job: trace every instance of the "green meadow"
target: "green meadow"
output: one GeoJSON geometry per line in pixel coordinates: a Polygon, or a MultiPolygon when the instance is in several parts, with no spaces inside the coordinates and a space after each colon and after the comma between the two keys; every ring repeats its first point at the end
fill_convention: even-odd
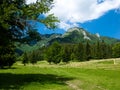
{"type": "Polygon", "coordinates": [[[38,62],[36,65],[29,64],[26,66],[25,66],[20,62],[16,62],[11,69],[0,69],[0,90],[120,90],[120,60],[119,58],[115,60],[115,65],[113,59],[101,60],[93,60],[85,62],[71,62],[67,64],[61,63],[57,65],[53,64],[49,65],[47,62],[43,61],[38,62]]]}

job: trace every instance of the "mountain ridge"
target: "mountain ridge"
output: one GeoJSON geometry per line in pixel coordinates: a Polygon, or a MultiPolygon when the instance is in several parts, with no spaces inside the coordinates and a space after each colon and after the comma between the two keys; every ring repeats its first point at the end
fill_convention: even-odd
{"type": "Polygon", "coordinates": [[[79,42],[83,43],[87,41],[89,41],[93,43],[100,41],[100,42],[103,41],[108,44],[112,44],[117,42],[120,41],[119,39],[117,39],[109,37],[101,36],[97,33],[95,34],[91,34],[93,33],[88,32],[82,28],[77,27],[71,28],[66,31],[66,33],[64,33],[61,37],[55,38],[48,42],[51,43],[55,41],[57,41],[61,43],[81,43],[79,42]]]}
{"type": "MultiPolygon", "coordinates": [[[[118,39],[113,38],[104,36],[100,36],[98,33],[94,34],[93,34],[89,32],[88,32],[82,28],[76,27],[74,27],[69,29],[63,34],[59,34],[55,33],[51,34],[47,34],[41,35],[41,40],[34,45],[33,46],[27,45],[23,45],[22,47],[26,47],[26,49],[26,50],[24,50],[25,48],[22,48],[23,52],[24,51],[28,50],[27,49],[27,47],[29,51],[34,50],[40,48],[44,46],[48,46],[52,44],[52,43],[56,41],[62,44],[63,43],[68,43],[73,44],[80,43],[84,43],[88,41],[91,43],[101,42],[103,41],[107,44],[113,44],[119,42],[120,42],[120,40],[118,39]]],[[[20,47],[17,48],[21,49],[21,47],[20,47]]]]}

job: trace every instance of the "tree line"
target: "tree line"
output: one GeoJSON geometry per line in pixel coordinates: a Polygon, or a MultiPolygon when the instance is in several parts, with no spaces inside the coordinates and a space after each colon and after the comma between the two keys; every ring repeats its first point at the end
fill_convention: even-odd
{"type": "Polygon", "coordinates": [[[29,62],[33,64],[37,63],[37,61],[44,60],[45,60],[51,64],[52,63],[57,64],[61,62],[68,63],[70,61],[88,61],[92,59],[102,59],[115,58],[119,58],[120,56],[120,43],[117,43],[113,45],[111,45],[104,43],[104,41],[100,42],[97,42],[93,44],[90,43],[90,42],[75,44],[61,44],[57,42],[55,42],[48,47],[44,47],[41,49],[36,50],[36,51],[25,53],[23,55],[23,63],[24,65],[29,62]]]}

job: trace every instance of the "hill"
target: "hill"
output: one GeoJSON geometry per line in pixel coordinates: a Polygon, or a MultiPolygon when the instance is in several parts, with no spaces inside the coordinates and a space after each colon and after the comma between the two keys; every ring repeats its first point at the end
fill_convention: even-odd
{"type": "Polygon", "coordinates": [[[50,45],[54,42],[56,41],[60,43],[67,43],[74,44],[78,43],[82,42],[80,43],[86,43],[84,42],[89,41],[91,43],[95,43],[99,41],[100,42],[104,41],[106,44],[113,44],[119,42],[120,42],[120,40],[113,38],[102,36],[101,37],[98,33],[94,34],[93,34],[89,32],[88,32],[82,28],[76,27],[72,28],[71,28],[67,30],[64,34],[57,34],[55,33],[51,34],[47,34],[41,35],[41,40],[35,43],[34,44],[34,45],[23,44],[18,47],[18,49],[21,49],[23,51],[30,51],[35,50],[44,46],[46,46],[50,45]]]}
{"type": "Polygon", "coordinates": [[[68,29],[68,31],[61,36],[53,39],[48,42],[51,43],[55,41],[57,41],[61,43],[81,43],[79,42],[83,43],[87,41],[91,42],[92,43],[98,42],[99,40],[99,42],[103,41],[108,44],[112,44],[120,41],[120,40],[113,38],[102,36],[100,36],[97,32],[96,34],[92,34],[89,32],[88,32],[82,28],[76,27],[68,29]]]}

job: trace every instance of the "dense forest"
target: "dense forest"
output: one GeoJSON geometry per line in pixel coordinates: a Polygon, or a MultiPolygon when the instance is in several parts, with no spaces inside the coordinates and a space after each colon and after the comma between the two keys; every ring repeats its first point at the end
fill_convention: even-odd
{"type": "Polygon", "coordinates": [[[50,46],[41,48],[37,50],[29,52],[25,52],[20,58],[19,56],[19,60],[22,60],[24,65],[28,64],[26,63],[30,63],[34,64],[38,62],[36,61],[47,60],[50,64],[53,63],[57,64],[61,62],[68,63],[70,62],[68,61],[88,61],[92,59],[102,59],[115,58],[119,58],[120,56],[120,43],[118,43],[111,45],[104,43],[104,41],[100,42],[97,42],[93,44],[89,43],[90,42],[76,44],[61,44],[57,42],[52,43],[50,46]]]}

